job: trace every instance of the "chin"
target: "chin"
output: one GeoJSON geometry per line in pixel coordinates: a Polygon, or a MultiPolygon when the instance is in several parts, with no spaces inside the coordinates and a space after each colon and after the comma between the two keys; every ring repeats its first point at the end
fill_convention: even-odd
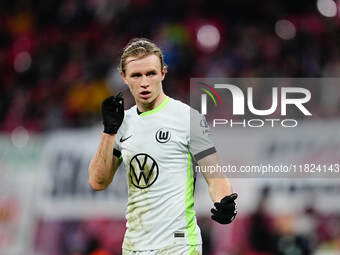
{"type": "Polygon", "coordinates": [[[139,104],[140,103],[143,105],[148,105],[152,102],[149,97],[148,99],[139,98],[138,102],[139,100],[139,104]]]}
{"type": "Polygon", "coordinates": [[[143,103],[147,103],[147,104],[151,103],[156,99],[152,97],[150,97],[146,99],[140,98],[140,101],[143,103]]]}

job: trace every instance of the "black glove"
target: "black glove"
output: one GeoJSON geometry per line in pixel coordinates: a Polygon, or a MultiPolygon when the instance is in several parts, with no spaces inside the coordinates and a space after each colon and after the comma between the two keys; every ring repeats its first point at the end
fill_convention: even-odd
{"type": "Polygon", "coordinates": [[[102,103],[102,115],[104,127],[104,133],[111,134],[116,134],[119,128],[123,121],[124,115],[124,101],[120,92],[117,96],[111,96],[105,99],[102,103]]]}
{"type": "Polygon", "coordinates": [[[219,202],[214,203],[215,208],[212,208],[211,211],[212,214],[211,218],[221,224],[227,224],[231,223],[234,219],[237,213],[235,201],[234,200],[239,196],[235,193],[225,197],[218,203],[219,202]]]}

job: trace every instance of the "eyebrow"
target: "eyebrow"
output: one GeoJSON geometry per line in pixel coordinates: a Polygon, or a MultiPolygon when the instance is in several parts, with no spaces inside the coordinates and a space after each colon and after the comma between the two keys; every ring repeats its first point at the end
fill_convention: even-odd
{"type": "MultiPolygon", "coordinates": [[[[157,70],[156,69],[152,69],[148,71],[147,70],[146,74],[152,73],[154,73],[152,72],[157,73],[157,70]]],[[[137,75],[138,73],[138,75],[142,73],[140,72],[134,72],[130,74],[130,76],[137,75]]]]}

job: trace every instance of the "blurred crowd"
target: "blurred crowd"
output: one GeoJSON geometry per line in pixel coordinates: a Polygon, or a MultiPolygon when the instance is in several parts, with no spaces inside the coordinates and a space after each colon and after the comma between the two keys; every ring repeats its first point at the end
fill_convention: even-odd
{"type": "MultiPolygon", "coordinates": [[[[132,37],[146,37],[152,39],[163,49],[169,69],[167,77],[164,83],[166,93],[172,97],[188,102],[190,77],[337,77],[340,73],[340,22],[339,17],[325,18],[317,12],[315,1],[262,1],[261,5],[252,1],[214,1],[192,0],[188,1],[124,0],[75,0],[25,1],[0,1],[0,131],[9,132],[21,125],[31,132],[39,132],[58,128],[87,126],[100,121],[100,104],[105,97],[126,89],[116,69],[122,49],[132,37]],[[207,23],[218,29],[218,35],[208,33],[199,39],[198,30],[207,23]],[[278,19],[290,21],[286,29],[283,22],[278,29],[278,19]],[[209,44],[217,38],[216,46],[209,44]]],[[[339,116],[339,90],[325,93],[325,101],[332,116],[339,116]]],[[[321,116],[324,111],[316,109],[321,116]]]]}

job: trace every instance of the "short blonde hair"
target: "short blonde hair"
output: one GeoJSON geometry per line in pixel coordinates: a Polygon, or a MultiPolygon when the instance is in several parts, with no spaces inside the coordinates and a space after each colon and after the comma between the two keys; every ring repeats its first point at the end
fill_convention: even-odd
{"type": "Polygon", "coordinates": [[[165,65],[166,68],[166,66],[163,54],[160,48],[154,43],[150,40],[145,38],[135,38],[129,41],[129,42],[124,49],[122,54],[121,56],[120,63],[117,69],[125,74],[126,69],[126,59],[129,57],[140,57],[140,58],[154,54],[155,55],[159,57],[161,66],[161,71],[165,65]]]}

